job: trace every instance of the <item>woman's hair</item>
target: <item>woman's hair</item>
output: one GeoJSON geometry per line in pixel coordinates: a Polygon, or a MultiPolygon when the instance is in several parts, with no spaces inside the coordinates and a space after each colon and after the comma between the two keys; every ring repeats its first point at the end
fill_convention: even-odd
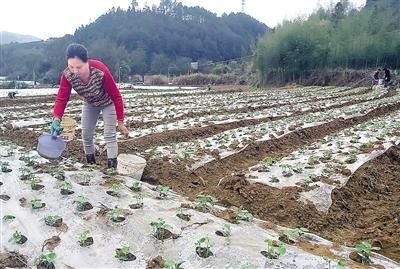
{"type": "Polygon", "coordinates": [[[67,60],[71,58],[75,58],[76,57],[80,59],[84,62],[87,62],[88,60],[88,52],[86,48],[83,45],[79,44],[71,44],[67,47],[66,52],[66,56],[67,60]]]}

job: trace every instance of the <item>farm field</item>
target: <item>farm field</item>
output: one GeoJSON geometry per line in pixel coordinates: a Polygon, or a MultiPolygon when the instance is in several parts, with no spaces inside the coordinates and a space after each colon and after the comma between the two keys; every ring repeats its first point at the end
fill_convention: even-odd
{"type": "Polygon", "coordinates": [[[0,167],[1,243],[0,268],[18,266],[45,268],[48,263],[54,263],[55,268],[314,268],[400,268],[400,146],[400,94],[383,90],[345,87],[289,87],[273,89],[254,89],[235,86],[209,91],[199,88],[161,89],[125,89],[121,91],[125,102],[126,123],[130,131],[130,139],[119,138],[119,151],[144,157],[147,162],[141,181],[107,171],[102,122],[98,124],[95,138],[99,163],[95,168],[85,164],[80,131],[80,112],[82,101],[73,94],[64,115],[77,120],[77,135],[68,145],[63,157],[57,161],[48,161],[38,156],[35,150],[38,136],[49,130],[55,96],[53,91],[32,91],[13,100],[0,97],[0,167]]]}

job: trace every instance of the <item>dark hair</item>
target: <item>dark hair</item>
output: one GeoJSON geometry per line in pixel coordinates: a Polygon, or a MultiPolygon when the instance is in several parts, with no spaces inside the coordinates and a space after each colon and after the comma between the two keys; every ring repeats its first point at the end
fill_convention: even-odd
{"type": "Polygon", "coordinates": [[[71,58],[75,58],[76,57],[80,59],[84,62],[87,62],[88,60],[88,52],[86,48],[83,45],[79,44],[71,44],[67,47],[66,52],[66,56],[67,60],[71,58]]]}

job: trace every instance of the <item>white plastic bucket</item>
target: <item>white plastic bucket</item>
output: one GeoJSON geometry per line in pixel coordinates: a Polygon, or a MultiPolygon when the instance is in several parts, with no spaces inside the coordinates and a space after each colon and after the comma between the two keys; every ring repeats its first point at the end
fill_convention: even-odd
{"type": "Polygon", "coordinates": [[[119,154],[118,159],[117,157],[118,163],[117,170],[119,174],[128,176],[132,177],[137,180],[141,180],[142,175],[145,167],[146,165],[146,161],[145,159],[135,155],[129,154],[119,154]]]}

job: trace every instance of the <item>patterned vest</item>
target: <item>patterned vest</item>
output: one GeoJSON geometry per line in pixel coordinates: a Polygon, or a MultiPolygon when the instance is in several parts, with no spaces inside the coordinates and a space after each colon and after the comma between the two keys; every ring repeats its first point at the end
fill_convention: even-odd
{"type": "Polygon", "coordinates": [[[91,66],[90,67],[90,77],[88,83],[84,83],[78,76],[74,74],[67,68],[63,71],[66,78],[69,82],[72,87],[80,96],[84,98],[84,101],[94,106],[99,107],[106,106],[112,104],[112,101],[103,86],[103,81],[104,73],[100,70],[91,66]]]}

